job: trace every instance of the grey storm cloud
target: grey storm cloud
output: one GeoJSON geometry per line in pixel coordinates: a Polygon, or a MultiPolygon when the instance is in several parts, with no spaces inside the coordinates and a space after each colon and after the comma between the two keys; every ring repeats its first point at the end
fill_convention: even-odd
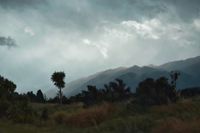
{"type": "Polygon", "coordinates": [[[178,15],[183,21],[190,21],[195,18],[200,16],[200,1],[198,0],[162,0],[168,5],[169,5],[174,8],[175,11],[178,15]]]}
{"type": "Polygon", "coordinates": [[[200,0],[0,0],[0,46],[17,46],[15,41],[20,44],[20,48],[8,50],[3,47],[0,47],[0,73],[17,83],[19,91],[25,91],[28,89],[39,89],[43,88],[47,90],[53,86],[49,78],[53,71],[62,70],[68,74],[67,80],[71,81],[80,77],[89,75],[102,70],[122,66],[138,65],[159,64],[176,59],[181,59],[199,55],[200,51],[199,37],[200,33],[200,0]],[[11,38],[6,37],[11,36],[11,38]]]}
{"type": "Polygon", "coordinates": [[[1,7],[9,9],[9,8],[12,9],[18,9],[26,7],[33,7],[40,4],[43,4],[47,1],[45,0],[0,0],[0,5],[1,7]]]}
{"type": "Polygon", "coordinates": [[[39,16],[43,17],[47,24],[57,27],[68,27],[71,31],[74,27],[80,30],[89,31],[97,25],[100,24],[102,20],[119,22],[125,20],[129,20],[133,19],[139,21],[146,19],[153,18],[159,14],[164,13],[175,13],[175,17],[179,17],[183,21],[190,21],[194,18],[200,15],[200,1],[198,0],[138,0],[89,0],[36,0],[0,0],[0,4],[3,8],[24,10],[24,7],[26,7],[37,11],[39,16]],[[33,8],[37,6],[37,8],[33,8]]]}
{"type": "Polygon", "coordinates": [[[15,42],[15,40],[10,37],[1,37],[0,35],[0,46],[4,46],[13,47],[17,46],[15,42]]]}

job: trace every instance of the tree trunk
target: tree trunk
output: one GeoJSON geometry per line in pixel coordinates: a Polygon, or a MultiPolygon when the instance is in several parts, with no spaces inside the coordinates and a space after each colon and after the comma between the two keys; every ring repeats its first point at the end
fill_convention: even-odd
{"type": "Polygon", "coordinates": [[[59,92],[60,100],[60,105],[62,105],[62,93],[61,88],[59,88],[59,92]]]}

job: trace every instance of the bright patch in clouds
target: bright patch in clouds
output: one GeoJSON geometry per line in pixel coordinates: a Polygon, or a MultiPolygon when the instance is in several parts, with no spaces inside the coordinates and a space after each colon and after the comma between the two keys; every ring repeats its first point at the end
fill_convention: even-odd
{"type": "Polygon", "coordinates": [[[102,42],[92,42],[88,39],[83,39],[83,43],[89,46],[95,46],[93,47],[97,48],[104,58],[104,59],[108,58],[108,49],[106,47],[106,43],[101,41],[102,42]]]}
{"type": "Polygon", "coordinates": [[[159,27],[160,27],[160,21],[156,19],[153,19],[149,21],[145,21],[141,23],[140,23],[136,21],[128,20],[130,21],[122,21],[121,24],[126,27],[129,28],[133,28],[131,29],[135,31],[135,32],[143,37],[145,37],[155,39],[155,40],[160,38],[158,34],[156,33],[155,29],[159,27]]]}
{"type": "Polygon", "coordinates": [[[24,32],[29,35],[32,36],[36,35],[35,34],[33,30],[29,27],[25,27],[24,32]]]}
{"type": "Polygon", "coordinates": [[[91,41],[87,39],[83,39],[83,42],[88,45],[91,45],[91,41]]]}
{"type": "Polygon", "coordinates": [[[195,28],[199,30],[200,32],[200,19],[196,19],[195,18],[194,23],[195,28]]]}

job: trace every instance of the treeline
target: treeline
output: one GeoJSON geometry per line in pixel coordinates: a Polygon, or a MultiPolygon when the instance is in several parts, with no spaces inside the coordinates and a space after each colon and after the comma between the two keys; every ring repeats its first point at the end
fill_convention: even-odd
{"type": "MultiPolygon", "coordinates": [[[[38,90],[36,94],[35,95],[32,91],[28,92],[27,93],[26,95],[28,99],[32,102],[45,103],[47,101],[46,97],[41,90],[38,90]]],[[[25,95],[24,93],[23,95],[25,95]]]]}
{"type": "Polygon", "coordinates": [[[105,84],[104,87],[105,88],[99,89],[98,90],[96,86],[90,86],[92,85],[87,86],[87,90],[84,90],[80,93],[74,96],[70,97],[70,101],[75,102],[82,102],[87,106],[92,105],[103,102],[114,102],[121,101],[129,99],[132,95],[132,91],[131,93],[129,86],[128,88],[125,83],[121,79],[117,79],[113,82],[108,83],[110,84],[105,84]]]}
{"type": "Polygon", "coordinates": [[[0,98],[8,99],[12,98],[12,94],[13,94],[17,86],[15,85],[17,84],[15,84],[11,81],[1,76],[0,77],[0,98]]]}
{"type": "Polygon", "coordinates": [[[188,98],[196,96],[199,96],[200,94],[200,87],[190,87],[192,88],[187,88],[179,91],[180,95],[184,98],[188,98]]]}
{"type": "MultiPolygon", "coordinates": [[[[148,78],[144,80],[139,83],[135,93],[131,92],[131,88],[127,87],[123,80],[119,79],[105,84],[103,88],[97,88],[96,86],[88,85],[86,89],[74,96],[68,98],[63,95],[61,91],[59,91],[58,95],[53,98],[48,98],[43,94],[42,90],[38,90],[35,94],[32,91],[22,94],[15,92],[17,86],[11,81],[1,76],[0,77],[0,98],[9,101],[26,101],[38,103],[59,103],[61,99],[63,104],[69,104],[75,102],[82,102],[86,106],[97,104],[103,102],[115,102],[127,100],[131,98],[136,100],[135,102],[145,105],[154,105],[167,104],[171,102],[176,102],[180,96],[181,97],[188,98],[196,95],[200,95],[200,88],[196,87],[197,88],[189,88],[182,90],[177,91],[176,88],[177,81],[180,74],[176,72],[170,73],[171,79],[168,79],[164,77],[161,77],[157,79],[148,78]]],[[[56,78],[60,80],[57,76],[56,78]]],[[[63,81],[61,79],[62,83],[63,85],[63,81]]]]}
{"type": "Polygon", "coordinates": [[[135,104],[139,104],[144,106],[155,105],[159,105],[173,103],[180,99],[181,98],[186,98],[195,96],[200,95],[200,88],[196,87],[197,88],[189,88],[181,90],[178,91],[176,87],[180,74],[181,73],[177,71],[174,71],[170,72],[170,80],[165,77],[161,77],[157,79],[149,78],[146,79],[140,82],[137,87],[135,93],[131,92],[129,87],[127,87],[125,83],[121,79],[117,79],[114,81],[104,85],[104,88],[100,89],[95,86],[88,85],[86,90],[84,90],[80,93],[76,95],[69,98],[70,103],[73,102],[80,102],[84,103],[85,106],[88,106],[103,102],[116,102],[133,99],[131,100],[133,100],[135,104]]]}
{"type": "Polygon", "coordinates": [[[29,104],[28,100],[27,100],[26,96],[22,95],[19,95],[15,90],[17,86],[11,81],[1,76],[0,77],[0,118],[6,118],[13,121],[18,122],[27,122],[32,121],[32,120],[36,114],[32,108],[29,104]]]}
{"type": "MultiPolygon", "coordinates": [[[[55,96],[54,98],[47,98],[45,94],[42,92],[43,91],[39,89],[35,94],[33,91],[29,91],[26,93],[18,94],[20,93],[14,92],[12,96],[16,99],[14,100],[25,100],[29,102],[36,103],[59,103],[60,101],[59,96],[55,96]]],[[[62,102],[63,104],[67,104],[71,103],[69,99],[65,96],[62,97],[62,102]]]]}
{"type": "Polygon", "coordinates": [[[142,105],[156,105],[167,104],[172,103],[177,101],[179,96],[176,90],[176,86],[173,86],[175,85],[169,83],[167,78],[163,77],[161,77],[155,80],[151,78],[148,78],[143,81],[139,83],[138,87],[136,89],[136,102],[142,105]]]}
{"type": "Polygon", "coordinates": [[[178,91],[177,93],[176,88],[174,85],[176,81],[175,80],[170,82],[169,82],[167,78],[163,77],[161,77],[155,80],[151,78],[148,78],[141,82],[139,84],[137,88],[135,93],[131,92],[129,87],[127,87],[125,83],[121,79],[117,79],[113,82],[108,83],[110,84],[105,84],[103,89],[97,89],[96,86],[88,86],[86,92],[85,90],[75,96],[71,97],[70,100],[74,102],[81,102],[85,105],[87,106],[92,105],[103,102],[119,102],[131,99],[135,100],[134,101],[134,103],[142,105],[157,105],[166,104],[170,103],[175,102],[178,100],[178,91]]]}

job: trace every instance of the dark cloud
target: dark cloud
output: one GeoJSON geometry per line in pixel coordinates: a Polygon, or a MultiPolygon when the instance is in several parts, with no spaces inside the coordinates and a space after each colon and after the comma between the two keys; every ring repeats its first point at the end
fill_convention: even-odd
{"type": "Polygon", "coordinates": [[[200,16],[200,0],[163,0],[163,2],[170,6],[172,6],[175,10],[175,11],[181,19],[185,21],[189,21],[194,18],[200,16]]]}
{"type": "Polygon", "coordinates": [[[46,0],[0,0],[0,6],[4,8],[18,9],[26,7],[33,7],[37,5],[39,5],[43,3],[46,3],[46,0]]]}
{"type": "Polygon", "coordinates": [[[40,13],[47,22],[49,24],[59,28],[65,27],[72,30],[72,29],[76,28],[80,30],[84,30],[89,31],[98,25],[104,20],[114,23],[118,23],[124,20],[133,20],[140,21],[144,19],[149,19],[157,17],[157,15],[164,13],[172,17],[172,21],[176,21],[176,19],[180,19],[183,21],[193,21],[193,19],[200,15],[200,0],[122,0],[124,1],[118,0],[67,0],[69,1],[59,0],[61,1],[48,0],[47,2],[48,4],[40,9],[39,10],[40,13]],[[55,20],[55,16],[57,16],[56,18],[55,20]]]}
{"type": "Polygon", "coordinates": [[[109,15],[115,17],[115,16],[120,18],[121,19],[139,19],[142,17],[153,17],[159,13],[165,11],[165,8],[162,3],[156,1],[148,0],[126,0],[122,2],[121,0],[95,0],[92,2],[96,4],[96,6],[95,8],[97,9],[106,16],[109,15]]]}
{"type": "Polygon", "coordinates": [[[126,19],[138,19],[146,17],[153,17],[160,13],[165,12],[171,12],[171,10],[175,10],[174,13],[176,13],[182,20],[186,21],[196,17],[200,15],[200,0],[123,0],[125,1],[117,0],[93,0],[92,3],[94,4],[95,10],[99,9],[100,13],[104,13],[105,15],[106,16],[110,14],[110,16],[114,16],[126,19]]]}
{"type": "MultiPolygon", "coordinates": [[[[3,8],[14,9],[24,10],[24,7],[28,7],[28,9],[34,9],[38,12],[38,16],[40,16],[46,21],[45,23],[53,26],[54,27],[62,28],[65,27],[71,30],[75,28],[82,30],[89,31],[95,27],[104,20],[118,23],[119,22],[125,20],[133,20],[140,21],[143,19],[150,19],[155,17],[161,13],[175,13],[174,16],[179,17],[184,21],[190,21],[194,18],[200,15],[200,0],[122,0],[124,1],[118,0],[57,0],[59,1],[53,0],[0,0],[0,4],[3,8]],[[170,10],[175,10],[174,12],[170,10]]],[[[33,13],[31,12],[27,12],[27,13],[33,13]]]]}
{"type": "Polygon", "coordinates": [[[0,35],[0,46],[4,46],[13,47],[17,46],[15,42],[15,40],[10,37],[5,38],[7,37],[1,37],[0,35]]]}

